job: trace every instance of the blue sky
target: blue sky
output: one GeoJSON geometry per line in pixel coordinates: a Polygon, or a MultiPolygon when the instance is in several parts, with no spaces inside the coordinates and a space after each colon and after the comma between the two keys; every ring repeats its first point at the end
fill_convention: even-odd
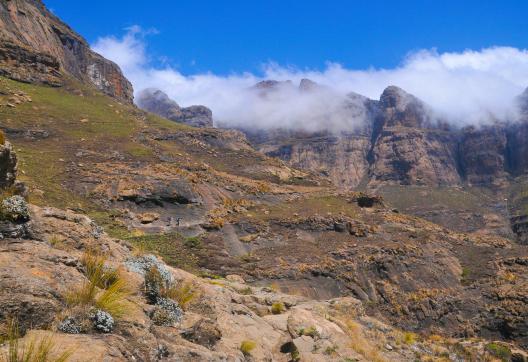
{"type": "Polygon", "coordinates": [[[98,38],[110,35],[121,36],[124,28],[137,24],[144,29],[155,28],[159,33],[147,35],[149,59],[155,63],[162,59],[168,60],[170,65],[184,74],[202,73],[210,71],[216,74],[229,74],[233,72],[258,72],[263,64],[272,61],[285,66],[323,70],[327,61],[337,62],[351,69],[380,68],[392,68],[398,65],[408,53],[422,49],[436,48],[440,52],[458,52],[468,49],[478,50],[492,46],[510,46],[523,49],[528,47],[528,1],[507,1],[468,1],[436,0],[410,1],[336,1],[290,1],[286,0],[246,1],[186,1],[152,0],[148,1],[102,0],[45,0],[45,5],[93,44],[98,38]]]}

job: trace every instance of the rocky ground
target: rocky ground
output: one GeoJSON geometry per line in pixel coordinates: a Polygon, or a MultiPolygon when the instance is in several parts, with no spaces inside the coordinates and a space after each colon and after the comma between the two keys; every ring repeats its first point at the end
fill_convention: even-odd
{"type": "MultiPolygon", "coordinates": [[[[116,66],[90,51],[83,39],[45,9],[39,0],[0,2],[0,71],[0,183],[0,329],[3,353],[18,342],[17,350],[47,344],[55,355],[71,351],[70,360],[301,361],[525,361],[528,345],[527,270],[528,264],[525,161],[524,124],[504,125],[454,132],[429,117],[427,105],[396,87],[389,87],[378,102],[351,93],[346,108],[372,117],[372,125],[346,135],[310,134],[299,132],[246,134],[239,131],[211,128],[211,113],[204,108],[183,109],[167,100],[166,119],[132,106],[132,88],[116,66]],[[36,31],[33,24],[40,23],[45,31],[36,31]]],[[[263,93],[278,83],[270,81],[258,84],[254,90],[263,93]]],[[[313,91],[319,85],[304,79],[299,91],[313,91]]]]}
{"type": "MultiPolygon", "coordinates": [[[[320,301],[280,293],[273,287],[257,287],[246,284],[240,276],[229,275],[225,278],[199,278],[182,270],[169,267],[158,257],[144,253],[127,242],[109,237],[84,215],[58,209],[31,206],[23,238],[6,237],[0,241],[0,289],[12,291],[0,296],[0,317],[17,316],[21,332],[25,334],[19,346],[51,339],[51,355],[58,355],[65,351],[71,352],[70,361],[100,360],[109,361],[133,360],[224,361],[327,361],[382,361],[492,359],[498,348],[523,359],[523,353],[504,343],[491,343],[476,339],[472,340],[453,339],[437,336],[423,337],[396,329],[367,315],[360,300],[350,297],[343,297],[320,301]],[[113,308],[114,313],[121,309],[125,311],[123,315],[111,317],[113,322],[88,320],[83,322],[72,318],[78,315],[71,303],[69,295],[85,285],[89,272],[86,256],[88,252],[104,255],[105,267],[117,270],[120,279],[126,280],[126,292],[119,297],[120,309],[113,308]],[[186,286],[191,297],[182,302],[174,319],[158,315],[164,308],[149,301],[147,272],[154,266],[180,290],[186,286]]],[[[103,308],[109,304],[100,304],[89,308],[103,308]]],[[[103,286],[97,293],[106,293],[103,286]]]]}

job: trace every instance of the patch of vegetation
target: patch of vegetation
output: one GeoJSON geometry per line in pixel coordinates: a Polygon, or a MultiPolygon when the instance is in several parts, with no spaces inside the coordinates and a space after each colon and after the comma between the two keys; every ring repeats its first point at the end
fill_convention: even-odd
{"type": "Polygon", "coordinates": [[[493,342],[491,343],[486,344],[485,349],[488,352],[494,357],[499,358],[500,360],[505,362],[510,361],[510,358],[512,354],[510,348],[505,345],[498,343],[493,342]]]}
{"type": "Polygon", "coordinates": [[[87,280],[81,285],[66,293],[66,302],[71,307],[91,307],[105,311],[117,318],[124,316],[129,311],[130,305],[125,301],[131,292],[128,287],[127,281],[116,271],[105,267],[103,258],[89,254],[85,254],[84,260],[87,280]]]}
{"type": "Polygon", "coordinates": [[[366,360],[374,362],[387,362],[378,349],[375,345],[372,345],[370,341],[363,336],[362,328],[358,322],[351,320],[348,316],[344,316],[343,325],[344,329],[347,333],[350,338],[350,347],[355,351],[366,358],[366,360]]]}
{"type": "Polygon", "coordinates": [[[463,284],[467,284],[470,282],[471,270],[469,267],[464,267],[462,268],[461,279],[461,283],[463,284]]]}
{"type": "Polygon", "coordinates": [[[313,326],[311,326],[307,328],[302,328],[300,329],[298,334],[301,336],[306,335],[304,336],[309,336],[315,339],[320,337],[320,335],[316,328],[313,326]]]}
{"type": "Polygon", "coordinates": [[[153,267],[145,273],[145,280],[144,284],[145,288],[145,295],[151,304],[155,304],[160,299],[169,299],[177,302],[180,308],[181,307],[184,311],[190,303],[199,297],[199,288],[192,282],[179,281],[175,282],[164,277],[156,267],[153,267]]]}
{"type": "Polygon", "coordinates": [[[251,340],[243,340],[240,346],[240,351],[246,356],[250,356],[252,351],[256,348],[256,342],[255,342],[251,340]]]}
{"type": "Polygon", "coordinates": [[[215,274],[208,272],[200,272],[198,275],[202,278],[206,278],[216,280],[224,280],[225,278],[223,276],[215,274]]]}
{"type": "Polygon", "coordinates": [[[16,320],[8,320],[7,337],[7,352],[3,354],[0,354],[0,362],[67,362],[73,355],[73,350],[63,350],[57,346],[52,333],[51,332],[40,338],[33,338],[28,341],[20,342],[20,334],[16,320]]]}
{"type": "Polygon", "coordinates": [[[92,250],[87,250],[83,255],[81,259],[87,278],[96,282],[98,288],[107,289],[111,285],[115,283],[120,277],[117,269],[106,267],[106,257],[92,250]]]}
{"type": "Polygon", "coordinates": [[[358,208],[356,204],[348,202],[346,197],[330,195],[323,195],[314,197],[300,198],[290,202],[282,203],[278,205],[271,205],[264,211],[260,206],[250,207],[251,214],[260,220],[264,220],[285,219],[290,218],[295,215],[302,217],[310,216],[316,213],[320,215],[325,215],[329,214],[336,215],[341,214],[350,217],[357,217],[358,208]]]}
{"type": "Polygon", "coordinates": [[[272,304],[271,309],[272,314],[282,314],[286,309],[284,303],[280,302],[276,302],[272,304]]]}
{"type": "Polygon", "coordinates": [[[408,344],[406,345],[411,345],[416,343],[417,336],[415,333],[409,332],[404,332],[403,335],[402,339],[403,343],[408,344]]]}
{"type": "Polygon", "coordinates": [[[338,346],[336,345],[331,345],[333,346],[329,346],[325,349],[324,354],[329,355],[331,356],[336,354],[338,349],[338,346]]]}
{"type": "Polygon", "coordinates": [[[194,253],[199,252],[200,247],[189,247],[193,245],[201,244],[201,239],[196,240],[191,238],[191,241],[187,241],[183,236],[177,233],[157,234],[131,235],[128,231],[128,235],[123,235],[121,238],[130,242],[136,247],[140,248],[146,252],[151,252],[160,255],[167,264],[186,270],[193,273],[197,273],[199,269],[198,265],[199,259],[194,253]]]}
{"type": "Polygon", "coordinates": [[[193,237],[189,237],[184,239],[184,245],[189,248],[197,248],[201,246],[201,239],[199,236],[195,236],[193,237]]]}
{"type": "Polygon", "coordinates": [[[253,293],[253,292],[252,288],[248,286],[249,287],[246,287],[242,289],[237,290],[238,293],[244,295],[249,295],[253,293]]]}
{"type": "Polygon", "coordinates": [[[176,301],[183,310],[186,310],[188,305],[193,301],[199,297],[199,292],[196,285],[191,282],[181,282],[174,285],[169,288],[165,293],[165,297],[176,301]]]}

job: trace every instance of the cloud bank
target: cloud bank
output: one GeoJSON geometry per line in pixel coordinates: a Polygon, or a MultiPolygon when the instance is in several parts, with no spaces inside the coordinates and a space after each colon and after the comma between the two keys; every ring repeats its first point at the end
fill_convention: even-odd
{"type": "Polygon", "coordinates": [[[126,76],[133,84],[136,93],[146,88],[159,88],[182,106],[201,104],[212,109],[215,122],[236,127],[257,128],[281,127],[290,128],[346,130],[361,126],[364,117],[360,110],[353,116],[343,110],[343,101],[347,93],[355,92],[376,100],[388,85],[396,85],[426,102],[437,112],[458,126],[489,122],[495,118],[506,120],[515,119],[514,99],[528,87],[528,50],[509,47],[492,47],[477,51],[469,50],[458,53],[439,53],[435,50],[422,50],[408,55],[397,68],[389,69],[369,69],[361,70],[347,69],[339,64],[329,62],[324,70],[306,70],[271,64],[264,64],[262,74],[243,73],[224,76],[211,73],[185,75],[170,66],[154,66],[148,56],[144,30],[134,25],[121,37],[110,36],[100,38],[91,46],[95,51],[118,64],[126,76]],[[264,97],[249,89],[258,82],[267,79],[283,81],[290,80],[296,85],[305,77],[323,86],[319,92],[299,92],[291,87],[281,87],[280,91],[264,97]]]}

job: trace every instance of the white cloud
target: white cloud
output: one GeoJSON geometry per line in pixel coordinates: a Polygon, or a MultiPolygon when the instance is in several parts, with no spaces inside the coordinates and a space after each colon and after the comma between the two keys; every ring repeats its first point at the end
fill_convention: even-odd
{"type": "Polygon", "coordinates": [[[137,92],[152,87],[161,89],[181,105],[203,104],[212,109],[215,120],[237,126],[256,127],[302,127],[312,129],[332,129],[345,130],[361,123],[361,116],[354,119],[340,112],[340,102],[345,94],[352,91],[377,100],[384,88],[390,85],[396,85],[422,99],[455,124],[464,125],[489,121],[490,115],[502,119],[514,118],[512,103],[514,98],[528,86],[528,51],[510,47],[492,47],[478,51],[468,50],[458,53],[439,53],[435,50],[424,50],[407,55],[400,66],[393,69],[375,69],[357,70],[347,69],[336,63],[328,63],[323,71],[280,67],[276,64],[266,64],[262,75],[243,73],[224,76],[211,73],[184,75],[177,70],[166,65],[159,67],[152,66],[147,54],[144,34],[139,27],[133,26],[120,39],[112,36],[98,39],[93,46],[94,50],[119,64],[137,92]],[[263,99],[248,91],[249,87],[264,79],[291,80],[297,84],[303,78],[308,78],[328,88],[322,93],[300,96],[298,92],[286,91],[263,99]]]}

